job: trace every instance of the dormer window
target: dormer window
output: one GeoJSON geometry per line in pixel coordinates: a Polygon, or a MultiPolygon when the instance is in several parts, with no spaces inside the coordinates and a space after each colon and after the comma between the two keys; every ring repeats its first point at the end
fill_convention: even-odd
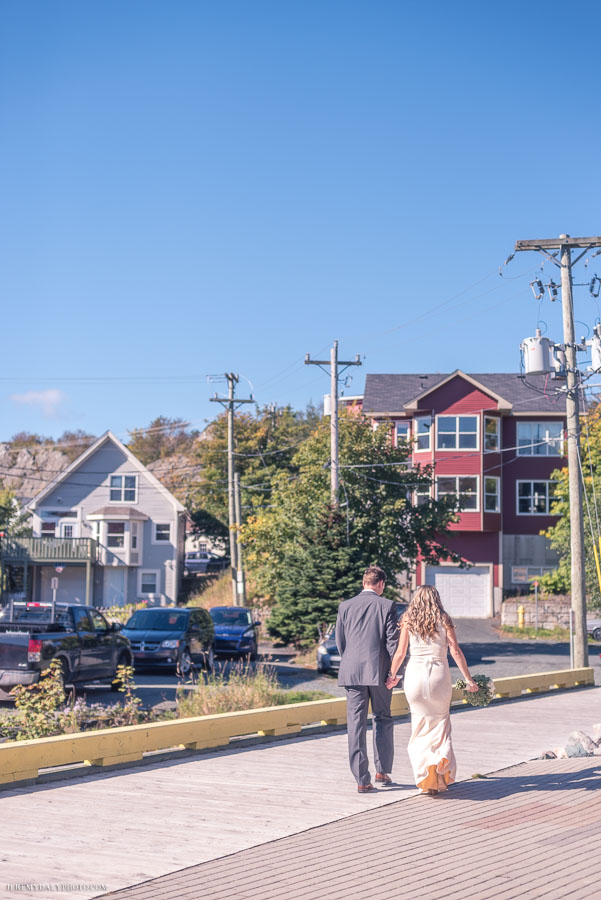
{"type": "Polygon", "coordinates": [[[110,502],[126,502],[135,503],[137,499],[137,476],[127,475],[110,475],[110,502]]]}

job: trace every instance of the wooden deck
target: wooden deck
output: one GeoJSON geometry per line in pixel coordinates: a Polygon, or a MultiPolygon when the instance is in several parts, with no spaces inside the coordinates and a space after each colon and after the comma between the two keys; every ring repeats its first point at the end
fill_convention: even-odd
{"type": "MultiPolygon", "coordinates": [[[[296,833],[409,797],[415,791],[406,750],[411,725],[405,718],[395,724],[396,760],[393,773],[399,786],[373,795],[358,795],[348,769],[345,731],[199,755],[182,761],[164,761],[129,770],[91,775],[83,779],[15,789],[1,793],[2,898],[92,897],[296,833]],[[38,889],[12,891],[6,885],[36,884],[38,889]],[[39,889],[44,885],[54,885],[52,890],[39,889]]],[[[484,709],[463,709],[452,714],[459,779],[493,771],[533,758],[545,749],[565,744],[569,731],[580,729],[591,732],[593,723],[601,720],[601,688],[587,688],[503,703],[484,709]]]]}
{"type": "Polygon", "coordinates": [[[601,758],[535,761],[497,772],[485,780],[467,782],[434,799],[417,796],[197,866],[106,896],[112,900],[218,900],[229,897],[239,900],[343,900],[350,898],[418,900],[522,900],[528,898],[587,900],[600,894],[601,858],[595,851],[601,837],[601,758]]]}

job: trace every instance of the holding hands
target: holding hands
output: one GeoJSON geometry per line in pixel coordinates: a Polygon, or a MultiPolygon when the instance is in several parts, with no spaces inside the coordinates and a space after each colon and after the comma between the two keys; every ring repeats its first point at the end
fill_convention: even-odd
{"type": "MultiPolygon", "coordinates": [[[[390,690],[394,688],[398,684],[400,680],[400,676],[394,676],[390,673],[389,673],[385,683],[386,688],[390,690]]],[[[476,688],[477,690],[477,685],[476,688]]]]}

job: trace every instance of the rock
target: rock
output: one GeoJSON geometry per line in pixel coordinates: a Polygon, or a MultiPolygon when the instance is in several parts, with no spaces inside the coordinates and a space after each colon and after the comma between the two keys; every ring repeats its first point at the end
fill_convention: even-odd
{"type": "Polygon", "coordinates": [[[566,753],[569,758],[573,758],[584,757],[592,755],[597,746],[591,738],[583,732],[579,731],[575,731],[570,734],[566,746],[566,753]]]}
{"type": "Polygon", "coordinates": [[[555,752],[551,750],[548,750],[541,754],[538,758],[541,759],[553,759],[557,758],[557,756],[555,752]]]}
{"type": "Polygon", "coordinates": [[[558,748],[554,748],[553,752],[555,753],[555,757],[559,759],[562,759],[567,758],[567,754],[565,748],[561,747],[556,747],[558,748]]]}
{"type": "Polygon", "coordinates": [[[596,723],[598,724],[593,725],[593,739],[598,745],[601,741],[601,723],[596,723]]]}

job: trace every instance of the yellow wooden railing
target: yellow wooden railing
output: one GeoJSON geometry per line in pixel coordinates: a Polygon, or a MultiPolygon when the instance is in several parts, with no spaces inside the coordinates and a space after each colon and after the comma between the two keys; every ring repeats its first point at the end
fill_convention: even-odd
{"type": "MultiPolygon", "coordinates": [[[[45,738],[0,744],[0,784],[37,778],[40,769],[77,764],[106,766],[140,760],[144,753],[176,748],[201,749],[227,746],[231,738],[249,735],[280,735],[298,733],[305,724],[346,724],[346,698],[332,699],[140,725],[113,728],[45,738]]],[[[575,687],[594,684],[593,668],[582,668],[496,679],[497,699],[509,698],[542,691],[575,687]]],[[[392,699],[392,715],[399,716],[408,714],[408,705],[403,691],[394,691],[392,699]]],[[[453,702],[464,703],[460,693],[454,689],[453,702]]]]}

